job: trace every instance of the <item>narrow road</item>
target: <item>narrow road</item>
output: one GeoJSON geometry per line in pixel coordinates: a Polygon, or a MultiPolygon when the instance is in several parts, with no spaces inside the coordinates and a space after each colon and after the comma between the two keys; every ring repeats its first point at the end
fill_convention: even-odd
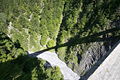
{"type": "MultiPolygon", "coordinates": [[[[80,76],[78,75],[75,72],[72,71],[71,68],[70,68],[66,65],[66,63],[62,61],[58,57],[56,53],[52,53],[52,52],[46,51],[46,52],[41,53],[39,55],[37,55],[37,57],[47,61],[51,64],[51,66],[55,67],[54,66],[58,66],[60,68],[61,72],[63,75],[64,76],[64,80],[79,80],[80,79],[80,76]]],[[[35,53],[31,53],[31,54],[35,54],[35,53]]],[[[38,54],[38,53],[37,53],[38,54]]],[[[34,56],[34,55],[33,55],[34,56]]],[[[36,55],[35,56],[36,56],[36,55]]]]}

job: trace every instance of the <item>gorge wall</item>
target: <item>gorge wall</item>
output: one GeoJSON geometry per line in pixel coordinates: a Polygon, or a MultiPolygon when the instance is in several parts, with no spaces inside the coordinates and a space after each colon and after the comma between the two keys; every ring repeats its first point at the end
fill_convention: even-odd
{"type": "Polygon", "coordinates": [[[120,1],[118,0],[17,0],[0,0],[0,32],[3,32],[8,35],[9,38],[15,43],[20,43],[21,47],[26,51],[36,52],[37,51],[48,49],[53,52],[56,52],[61,60],[65,62],[71,69],[81,76],[85,74],[87,70],[89,70],[101,57],[105,55],[107,51],[111,49],[111,48],[120,38],[120,25],[119,27],[120,21],[120,1]]]}

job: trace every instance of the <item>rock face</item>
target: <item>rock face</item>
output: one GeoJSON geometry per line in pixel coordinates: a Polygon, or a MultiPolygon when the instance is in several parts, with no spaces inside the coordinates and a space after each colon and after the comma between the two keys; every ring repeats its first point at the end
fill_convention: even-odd
{"type": "Polygon", "coordinates": [[[119,0],[108,0],[110,1],[102,0],[50,0],[18,0],[20,1],[14,0],[1,0],[0,3],[0,32],[4,32],[5,33],[10,37],[13,42],[19,42],[21,46],[24,50],[34,52],[50,48],[56,46],[58,47],[52,50],[56,51],[58,53],[58,57],[68,65],[69,67],[80,75],[84,75],[84,73],[91,68],[91,66],[95,64],[98,60],[100,58],[109,50],[114,43],[112,41],[116,42],[118,40],[117,36],[119,36],[120,32],[118,31],[119,29],[109,31],[109,29],[115,28],[119,28],[120,21],[119,20],[119,10],[116,14],[116,8],[117,10],[120,5],[119,4],[119,0]],[[63,45],[66,43],[70,43],[64,46],[60,47],[57,46],[64,44],[63,45]],[[110,39],[117,39],[115,40],[116,41],[110,39]],[[111,25],[109,23],[113,22],[111,25]],[[115,27],[110,27],[113,26],[115,27]]]}
{"type": "MultiPolygon", "coordinates": [[[[96,42],[92,43],[90,47],[89,46],[88,50],[84,51],[86,52],[82,54],[79,65],[79,68],[76,69],[76,71],[79,75],[83,76],[97,61],[106,55],[108,51],[112,49],[114,45],[118,42],[119,38],[118,39],[114,39],[110,41],[106,42],[96,42]]],[[[120,25],[119,27],[120,20],[116,20],[118,21],[115,21],[109,24],[111,24],[111,27],[118,27],[119,30],[120,25]]]]}
{"type": "Polygon", "coordinates": [[[120,72],[120,50],[119,52],[120,48],[120,40],[117,46],[110,54],[104,61],[96,70],[88,79],[89,80],[119,80],[120,78],[120,74],[119,76],[120,72]]]}
{"type": "Polygon", "coordinates": [[[86,71],[90,69],[92,65],[96,63],[103,55],[104,57],[104,55],[107,51],[105,48],[105,46],[103,46],[99,43],[94,43],[93,46],[90,47],[82,56],[82,58],[80,62],[78,71],[80,75],[83,75],[86,71]]]}

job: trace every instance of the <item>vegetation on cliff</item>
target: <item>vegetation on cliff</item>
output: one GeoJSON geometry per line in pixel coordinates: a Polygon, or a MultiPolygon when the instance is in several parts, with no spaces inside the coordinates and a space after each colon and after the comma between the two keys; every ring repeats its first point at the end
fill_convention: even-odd
{"type": "Polygon", "coordinates": [[[24,51],[23,47],[22,49],[18,41],[14,43],[7,37],[7,35],[1,32],[0,33],[0,80],[14,80],[12,79],[17,80],[42,80],[40,79],[45,80],[63,80],[63,77],[58,67],[51,67],[47,68],[47,66],[45,66],[46,63],[47,62],[40,59],[34,58],[28,56],[26,51],[24,51]]]}
{"type": "MultiPolygon", "coordinates": [[[[22,48],[18,49],[18,53],[15,55],[21,55],[21,52],[25,50],[28,51],[38,51],[46,49],[47,50],[54,49],[58,54],[60,59],[66,62],[70,68],[71,67],[74,71],[78,70],[80,61],[81,61],[81,56],[92,46],[94,42],[99,42],[101,46],[102,45],[107,45],[110,41],[111,43],[115,42],[120,39],[120,29],[119,25],[113,24],[120,21],[120,1],[118,0],[0,0],[0,32],[4,32],[8,35],[12,42],[18,44],[18,41],[19,42],[22,48]]],[[[6,52],[2,52],[0,53],[4,54],[1,61],[5,62],[7,60],[12,60],[12,55],[14,55],[16,50],[16,48],[12,50],[9,50],[14,52],[12,53],[10,52],[11,57],[7,58],[9,59],[4,58],[6,52]]],[[[6,44],[8,46],[6,51],[12,48],[11,44],[8,40],[6,44]]],[[[80,71],[79,70],[80,74],[85,73],[81,71],[80,71]]]]}

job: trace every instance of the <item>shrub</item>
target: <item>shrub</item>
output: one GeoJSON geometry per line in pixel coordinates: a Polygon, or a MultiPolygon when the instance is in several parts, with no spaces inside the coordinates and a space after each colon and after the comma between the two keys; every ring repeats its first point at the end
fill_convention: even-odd
{"type": "Polygon", "coordinates": [[[55,46],[55,41],[53,40],[49,40],[47,44],[48,49],[49,48],[55,46]]]}

